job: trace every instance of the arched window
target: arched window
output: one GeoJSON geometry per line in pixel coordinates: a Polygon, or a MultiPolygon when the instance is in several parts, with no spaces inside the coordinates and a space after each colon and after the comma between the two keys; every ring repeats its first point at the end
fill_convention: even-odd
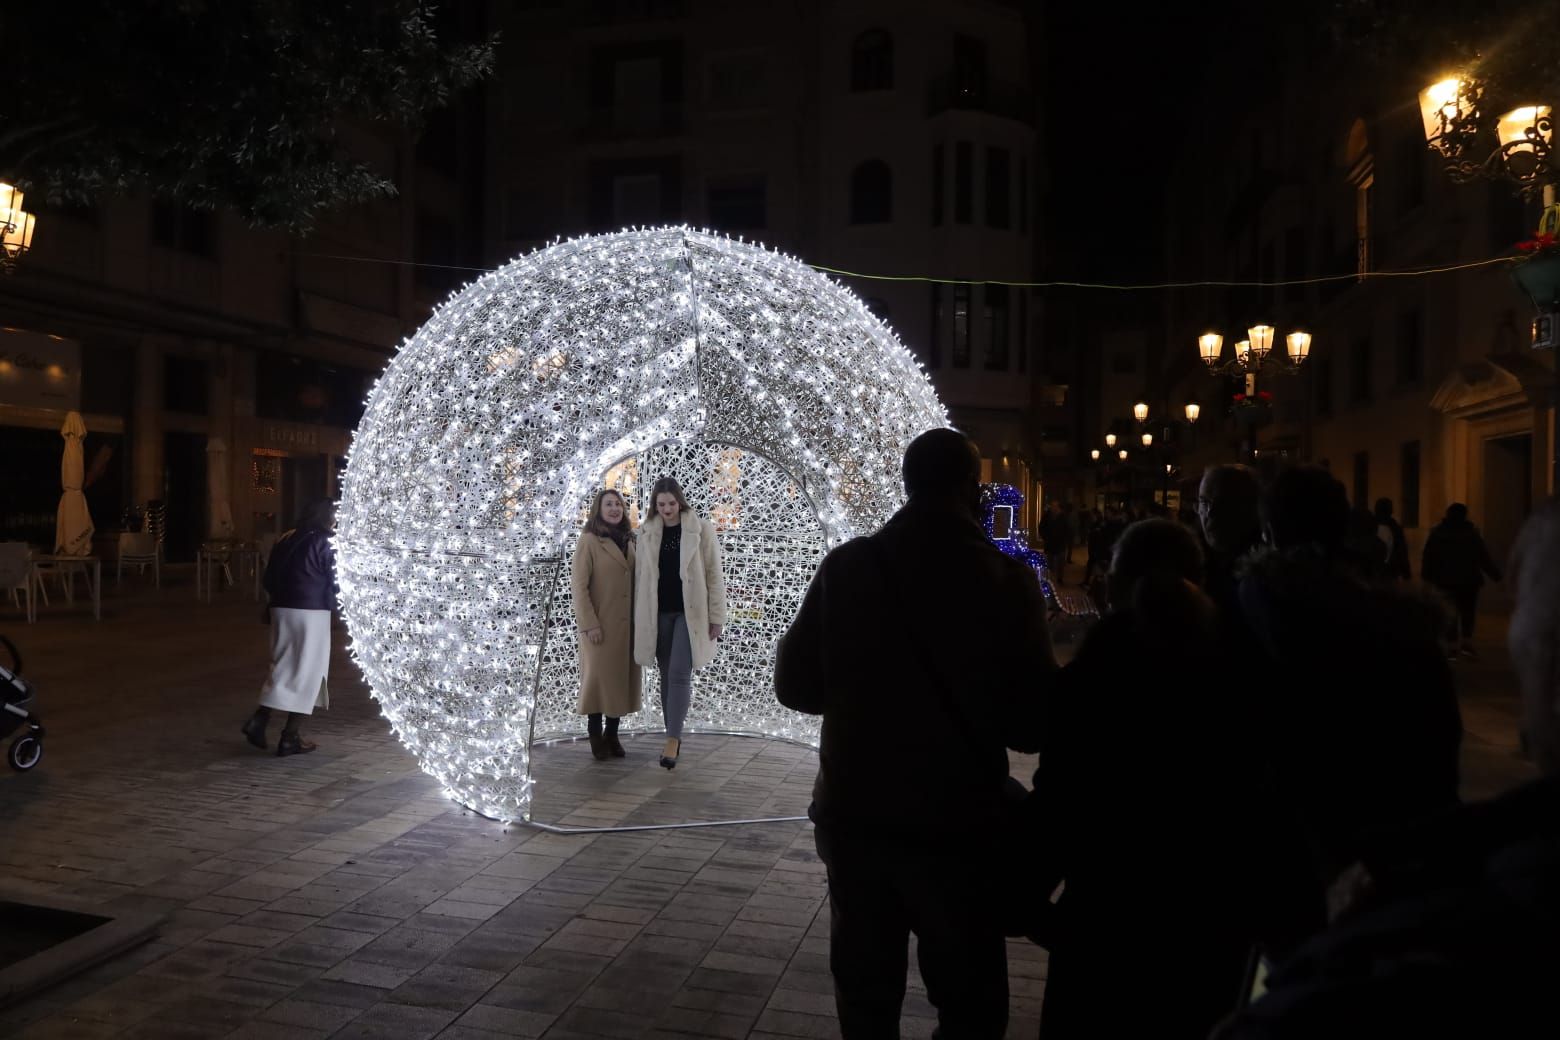
{"type": "Polygon", "coordinates": [[[851,91],[856,92],[893,89],[893,38],[886,30],[875,28],[863,32],[853,41],[851,49],[851,91]]]}
{"type": "Polygon", "coordinates": [[[852,173],[850,184],[850,224],[886,223],[892,221],[892,174],[888,165],[880,160],[868,160],[858,165],[852,173]]]}

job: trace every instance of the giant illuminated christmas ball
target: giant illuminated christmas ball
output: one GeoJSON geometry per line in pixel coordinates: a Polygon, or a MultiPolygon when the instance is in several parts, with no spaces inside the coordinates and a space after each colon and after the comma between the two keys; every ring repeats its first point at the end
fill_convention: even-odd
{"type": "MultiPolygon", "coordinates": [[[[568,563],[594,491],[606,484],[622,489],[636,518],[648,515],[647,490],[662,474],[677,477],[696,511],[715,522],[723,551],[729,618],[715,663],[696,674],[688,730],[749,733],[816,745],[819,720],[782,709],[773,695],[773,652],[826,548],[879,526],[901,503],[901,454],[915,435],[948,422],[929,382],[913,357],[852,293],[796,260],[761,247],[680,226],[576,238],[522,257],[455,293],[402,348],[375,387],[352,445],[337,520],[338,574],[354,653],[395,732],[454,799],[498,820],[529,819],[532,743],[583,731],[568,563]]],[[[623,721],[627,731],[662,728],[654,668],[646,672],[644,711],[623,721]]]]}

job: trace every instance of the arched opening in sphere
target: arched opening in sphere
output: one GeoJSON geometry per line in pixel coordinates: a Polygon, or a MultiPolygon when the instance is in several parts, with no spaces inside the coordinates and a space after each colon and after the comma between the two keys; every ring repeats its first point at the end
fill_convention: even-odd
{"type": "MultiPolygon", "coordinates": [[[[338,573],[355,655],[395,732],[454,799],[498,820],[529,818],[532,743],[583,729],[576,714],[577,640],[569,597],[568,563],[592,494],[603,484],[617,485],[642,517],[649,485],[662,474],[679,477],[695,509],[715,523],[727,563],[728,633],[714,664],[697,674],[690,727],[817,743],[817,720],[786,712],[773,698],[773,652],[826,548],[880,525],[902,502],[899,462],[910,439],[947,419],[918,363],[853,294],[803,264],[761,247],[686,228],[657,228],[570,240],[521,258],[461,289],[407,342],[376,386],[353,444],[338,515],[338,573]]],[[[648,670],[643,711],[624,725],[657,731],[661,724],[654,669],[648,670]]]]}

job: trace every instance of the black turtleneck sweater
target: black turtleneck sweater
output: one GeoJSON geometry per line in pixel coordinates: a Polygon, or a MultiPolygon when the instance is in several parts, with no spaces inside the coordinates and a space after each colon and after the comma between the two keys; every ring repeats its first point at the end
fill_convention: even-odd
{"type": "Polygon", "coordinates": [[[658,560],[658,610],[663,613],[683,612],[685,608],[680,576],[681,524],[663,528],[658,560]]]}

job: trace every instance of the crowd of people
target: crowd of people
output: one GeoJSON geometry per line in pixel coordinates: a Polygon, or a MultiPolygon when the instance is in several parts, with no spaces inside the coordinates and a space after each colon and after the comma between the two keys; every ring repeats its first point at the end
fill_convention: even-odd
{"type": "MultiPolygon", "coordinates": [[[[1460,503],[1430,532],[1415,583],[1405,535],[1388,499],[1362,509],[1324,468],[1293,466],[1265,484],[1245,465],[1210,467],[1191,511],[1175,516],[1049,509],[1040,528],[1054,558],[1081,540],[1106,610],[1062,668],[1047,630],[1047,603],[1031,569],[996,550],[979,525],[979,451],[965,435],[943,428],[916,438],[902,461],[907,504],[876,533],[847,542],[825,556],[775,657],[775,693],[785,707],[822,717],[819,769],[809,813],[830,891],[830,961],[843,1037],[898,1036],[911,937],[944,1040],[1003,1037],[1008,1017],[1006,939],[1025,935],[1050,951],[1041,1040],[1108,1036],[1277,1040],[1359,1031],[1495,1036],[1548,1011],[1545,995],[1560,962],[1560,503],[1539,508],[1520,535],[1510,568],[1518,596],[1509,639],[1524,698],[1523,741],[1544,777],[1487,804],[1459,804],[1460,715],[1450,658],[1469,653],[1480,587],[1503,575],[1460,503]],[[1010,775],[1008,750],[1040,755],[1030,788],[1010,775]]],[[[666,734],[659,765],[676,768],[694,671],[714,659],[726,612],[719,541],[670,477],[652,487],[652,517],[634,531],[621,494],[598,491],[572,558],[573,604],[580,640],[580,714],[595,758],[624,757],[618,720],[640,709],[642,667],[657,665],[666,734]]],[[[276,754],[311,752],[298,723],[326,701],[334,573],[327,503],[278,541],[265,572],[273,665],[243,736],[263,749],[272,711],[287,713],[276,754]]]]}
{"type": "MultiPolygon", "coordinates": [[[[1050,950],[1041,1037],[1212,1037],[1234,1040],[1393,1031],[1498,1036],[1546,1008],[1543,981],[1560,968],[1560,696],[1555,649],[1560,632],[1560,506],[1545,506],[1527,524],[1513,567],[1519,598],[1510,636],[1525,698],[1524,735],[1546,777],[1487,805],[1459,804],[1460,715],[1444,631],[1484,578],[1500,574],[1459,506],[1430,535],[1418,585],[1407,580],[1407,547],[1387,501],[1362,514],[1324,468],[1294,466],[1264,486],[1246,466],[1213,467],[1200,484],[1194,519],[1107,513],[1090,533],[1090,567],[1100,570],[1109,607],[1065,667],[1057,667],[1033,575],[986,543],[978,525],[979,453],[963,435],[940,429],[916,439],[903,460],[908,503],[879,533],[847,543],[826,556],[776,657],[776,693],[784,705],[823,717],[819,770],[811,811],[831,893],[831,964],[843,1036],[897,1036],[911,934],[942,1037],[1002,1037],[1008,1020],[1004,936],[1027,935],[1050,950]],[[1040,753],[1031,791],[1009,777],[1007,750],[1040,753]]],[[[1059,536],[1060,510],[1044,521],[1059,536]]]]}

